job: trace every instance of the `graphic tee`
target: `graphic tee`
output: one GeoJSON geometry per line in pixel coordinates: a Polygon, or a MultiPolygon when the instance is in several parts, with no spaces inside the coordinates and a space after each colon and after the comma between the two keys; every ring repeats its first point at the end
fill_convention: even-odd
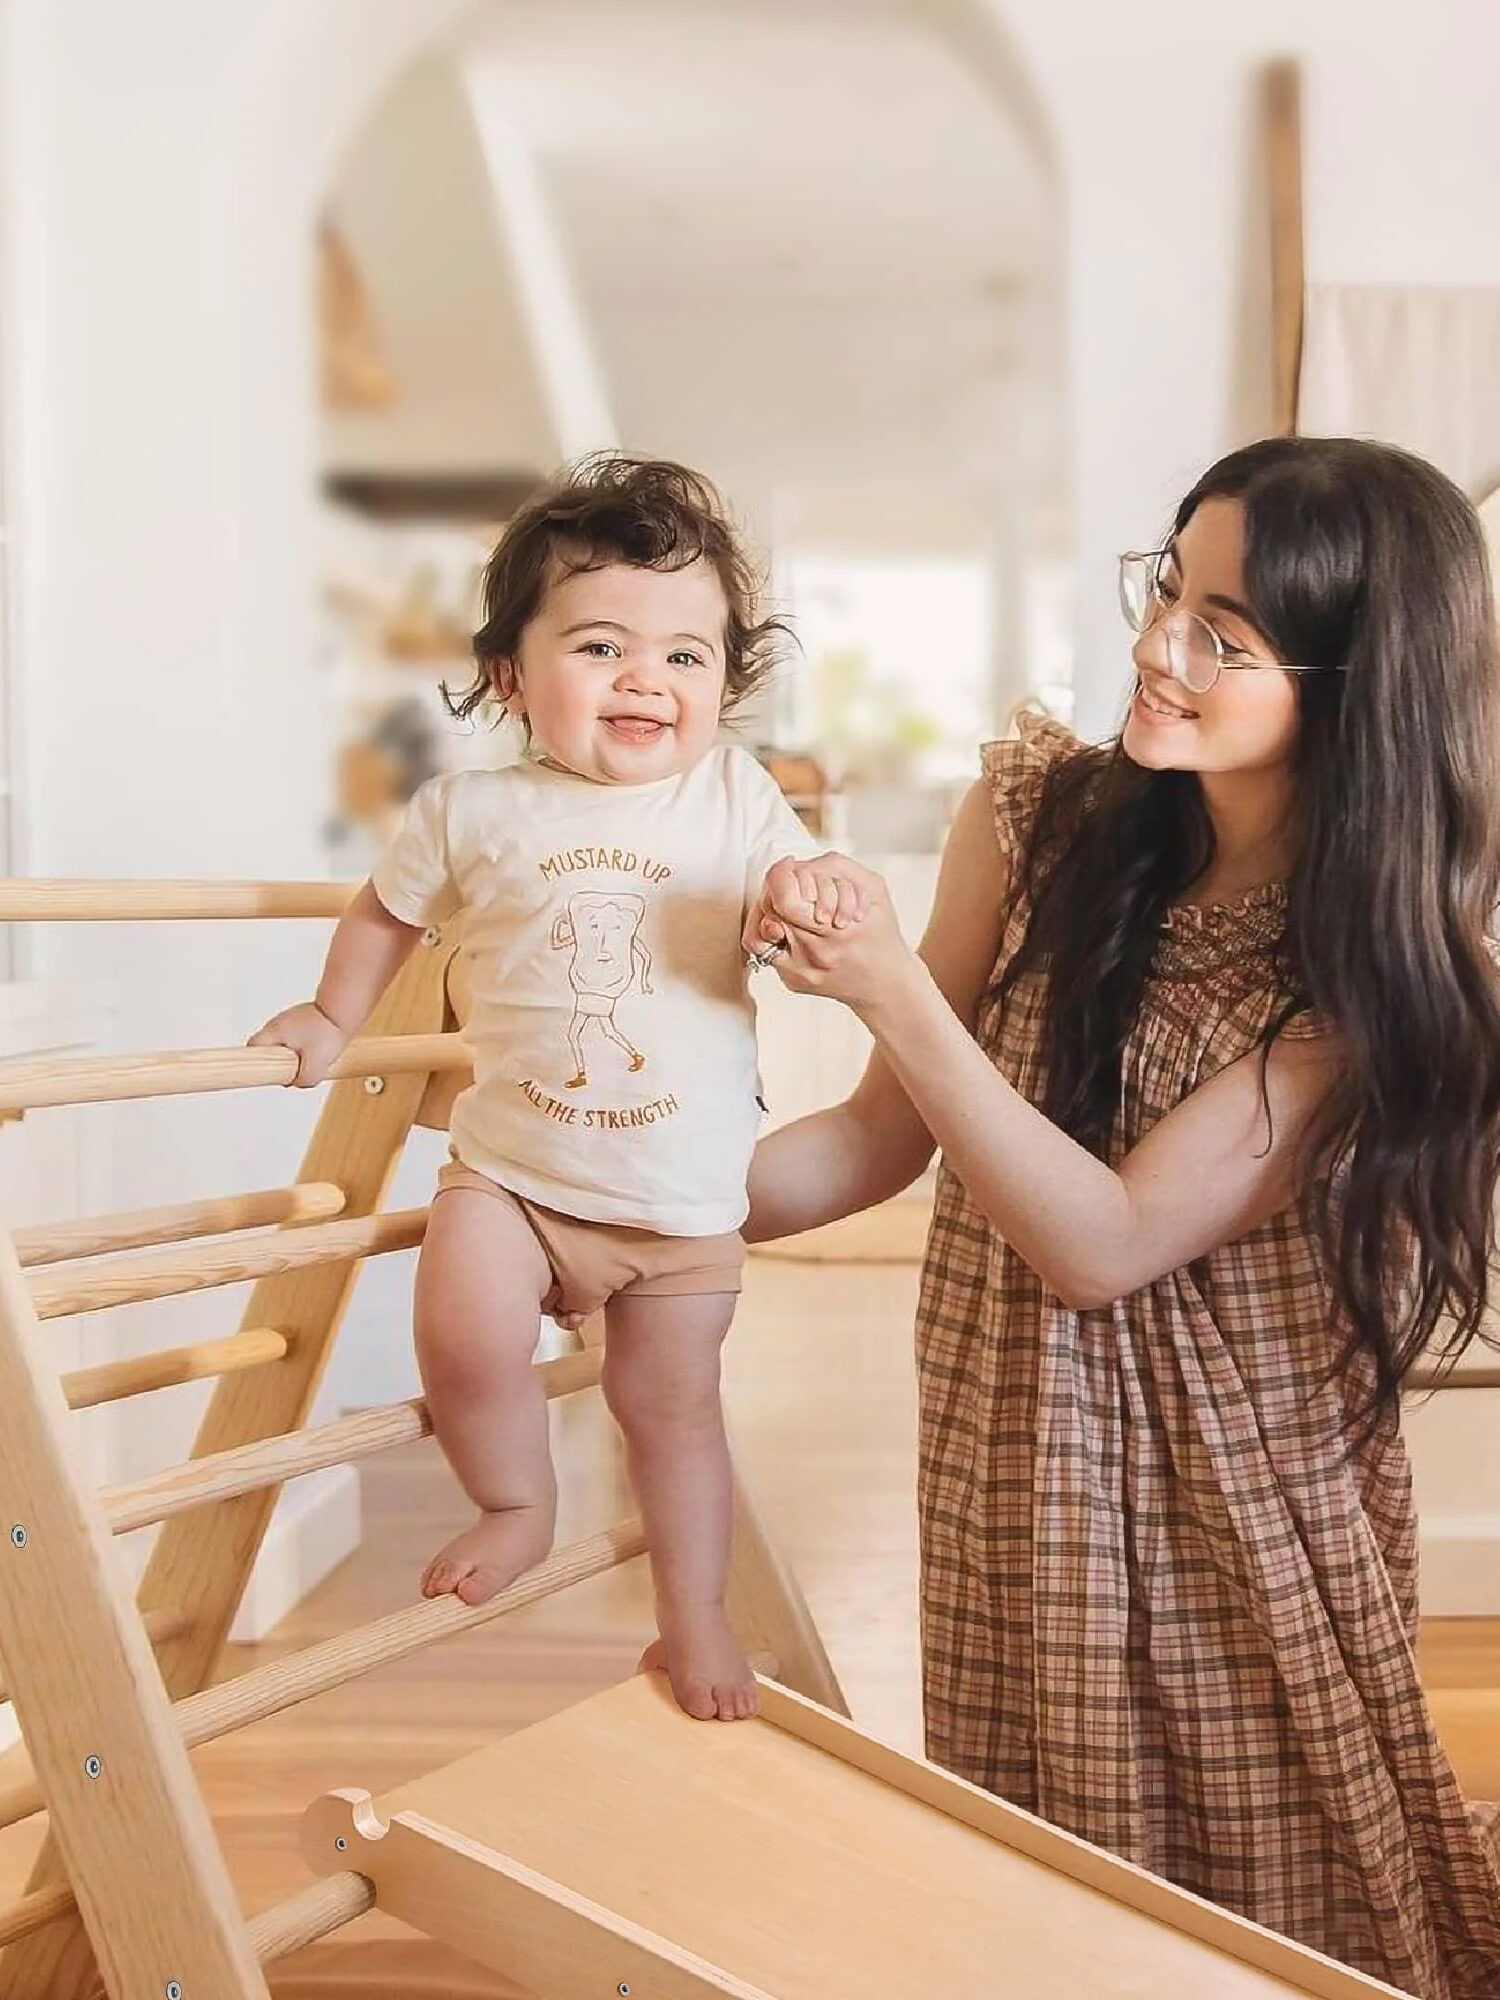
{"type": "Polygon", "coordinates": [[[747,1213],[745,1183],[759,1122],[755,1014],[740,940],[747,909],[774,861],[818,850],[769,774],[743,749],[720,746],[682,774],[640,786],[601,785],[532,761],[493,771],[466,770],[431,779],[413,795],[402,830],[372,873],[373,889],[393,917],[424,928],[464,911],[463,951],[470,960],[475,1081],[455,1101],[449,1138],[460,1161],[518,1194],[568,1215],[689,1237],[733,1231],[747,1213]]]}

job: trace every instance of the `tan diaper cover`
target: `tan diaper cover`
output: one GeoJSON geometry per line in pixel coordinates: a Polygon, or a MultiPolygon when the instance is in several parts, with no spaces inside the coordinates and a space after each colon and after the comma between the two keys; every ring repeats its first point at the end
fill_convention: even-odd
{"type": "Polygon", "coordinates": [[[652,1297],[740,1293],[745,1247],[740,1232],[700,1237],[667,1236],[652,1231],[569,1216],[530,1201],[453,1158],[439,1172],[435,1198],[458,1188],[481,1192],[511,1206],[523,1216],[546,1254],[559,1291],[558,1310],[590,1314],[615,1296],[652,1297]]]}

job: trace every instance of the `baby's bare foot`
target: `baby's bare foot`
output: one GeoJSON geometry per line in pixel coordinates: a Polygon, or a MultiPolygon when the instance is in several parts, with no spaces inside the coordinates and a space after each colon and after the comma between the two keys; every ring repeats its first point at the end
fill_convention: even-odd
{"type": "Polygon", "coordinates": [[[666,1671],[679,1706],[694,1719],[731,1721],[750,1718],[760,1711],[760,1698],[754,1672],[720,1607],[697,1607],[661,1616],[663,1634],[641,1656],[638,1672],[666,1671]]]}
{"type": "Polygon", "coordinates": [[[420,1590],[425,1598],[454,1594],[467,1604],[476,1605],[488,1600],[546,1557],[552,1545],[551,1511],[533,1506],[479,1514],[475,1524],[445,1545],[430,1562],[422,1576],[420,1590]]]}

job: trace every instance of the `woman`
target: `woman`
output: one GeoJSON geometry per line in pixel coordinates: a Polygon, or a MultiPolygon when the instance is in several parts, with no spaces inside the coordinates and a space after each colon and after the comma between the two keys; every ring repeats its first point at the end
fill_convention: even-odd
{"type": "Polygon", "coordinates": [[[1193,1890],[1430,2000],[1500,1994],[1500,1841],[1464,1805],[1427,1713],[1416,1669],[1416,1527],[1397,1407],[1401,1379],[1422,1350],[1456,1354],[1477,1331],[1484,1304],[1500,1131],[1500,1008],[1485,935],[1500,892],[1500,669],[1483,542],[1471,507],[1446,479],[1407,453],[1354,441],[1277,439],[1226,457],[1186,496],[1165,549],[1122,563],[1138,681],[1120,740],[1091,750],[1046,721],[991,749],[953,829],[920,959],[903,945],[883,883],[841,859],[776,869],[747,941],[784,941],[782,979],[853,1006],[877,1047],[849,1102],[770,1135],[755,1158],[750,1232],[759,1239],[798,1231],[886,1198],[944,1153],[918,1321],[925,1690],[930,1754],[962,1775],[1193,1890]]]}

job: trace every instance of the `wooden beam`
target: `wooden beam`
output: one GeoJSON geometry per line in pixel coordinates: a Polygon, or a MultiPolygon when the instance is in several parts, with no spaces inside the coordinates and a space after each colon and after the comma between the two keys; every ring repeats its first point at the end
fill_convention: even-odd
{"type": "Polygon", "coordinates": [[[1263,74],[1263,109],[1270,208],[1273,417],[1276,434],[1289,436],[1296,432],[1304,318],[1305,282],[1300,70],[1296,62],[1287,58],[1269,64],[1263,74]]]}

